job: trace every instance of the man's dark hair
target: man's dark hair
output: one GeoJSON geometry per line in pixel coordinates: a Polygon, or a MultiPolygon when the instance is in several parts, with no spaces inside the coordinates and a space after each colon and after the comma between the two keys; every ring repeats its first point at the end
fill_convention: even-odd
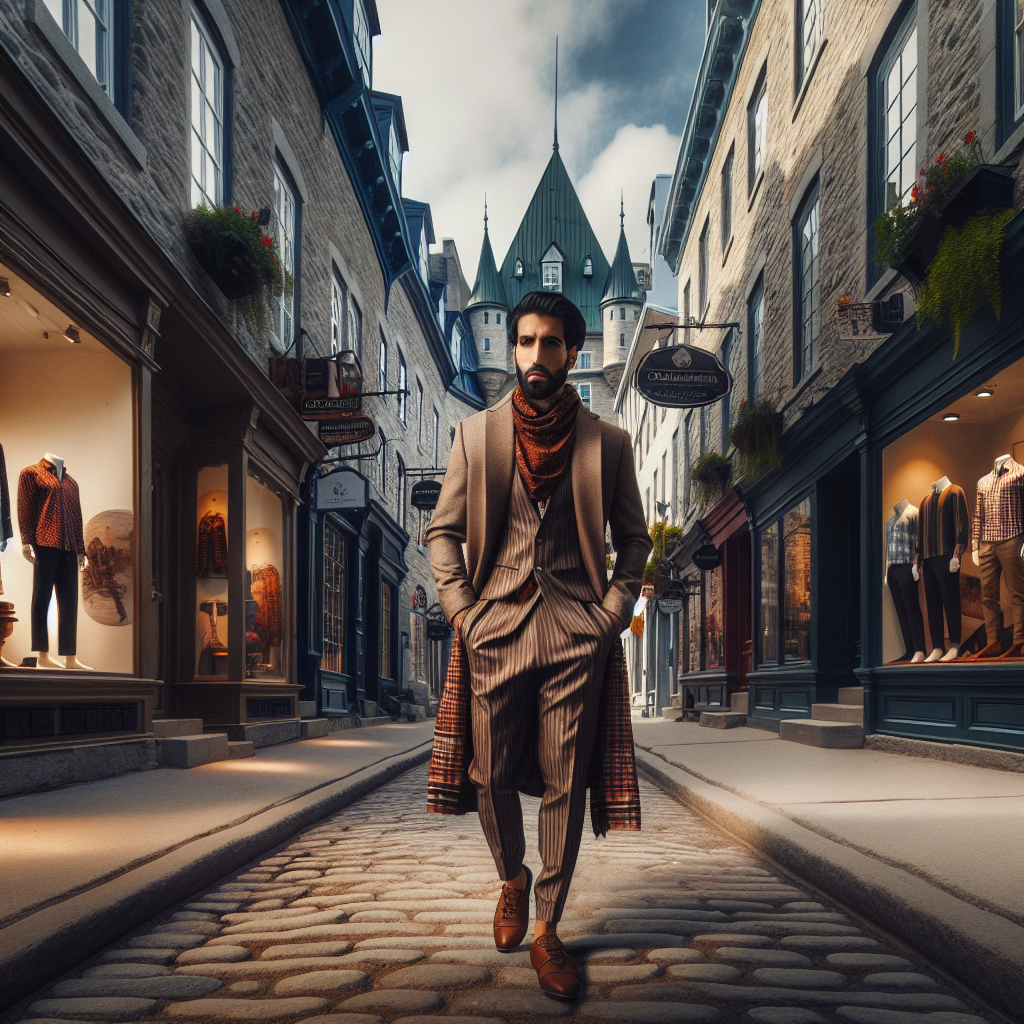
{"type": "Polygon", "coordinates": [[[548,291],[532,291],[523,296],[507,319],[507,336],[510,346],[515,347],[518,340],[518,322],[523,315],[534,314],[553,317],[561,319],[567,351],[574,348],[581,349],[584,343],[587,330],[586,320],[580,309],[570,300],[560,293],[548,291]]]}

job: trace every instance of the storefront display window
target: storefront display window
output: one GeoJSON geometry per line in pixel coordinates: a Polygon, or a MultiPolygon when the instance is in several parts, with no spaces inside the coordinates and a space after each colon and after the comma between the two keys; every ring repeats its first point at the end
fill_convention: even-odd
{"type": "Polygon", "coordinates": [[[698,672],[702,670],[701,657],[701,640],[703,632],[702,597],[699,592],[690,594],[687,601],[688,634],[687,641],[683,649],[687,651],[686,662],[686,672],[698,672]]]}
{"type": "Polygon", "coordinates": [[[724,642],[725,638],[724,623],[723,572],[721,565],[717,569],[704,571],[705,610],[704,623],[705,669],[720,669],[725,667],[724,654],[724,642]]]}
{"type": "Polygon", "coordinates": [[[394,589],[390,583],[381,582],[380,630],[380,676],[390,679],[394,678],[392,614],[394,589]]]}
{"type": "Polygon", "coordinates": [[[346,540],[344,534],[328,522],[324,529],[323,599],[323,654],[321,664],[323,670],[340,673],[345,671],[345,646],[347,563],[346,540]]]}
{"type": "Polygon", "coordinates": [[[226,463],[199,469],[197,480],[196,609],[196,680],[226,680],[228,676],[228,552],[228,487],[229,469],[226,463]]]}
{"type": "Polygon", "coordinates": [[[774,664],[778,662],[778,524],[774,523],[760,533],[761,567],[760,594],[761,618],[759,663],[764,664],[774,664]]]}
{"type": "Polygon", "coordinates": [[[806,499],[784,516],[783,523],[783,539],[785,566],[784,660],[788,662],[810,660],[811,580],[811,508],[810,499],[806,499]]]}
{"type": "Polygon", "coordinates": [[[135,461],[132,369],[11,272],[0,265],[0,276],[8,279],[11,294],[2,298],[3,320],[0,337],[0,539],[0,603],[13,606],[8,613],[17,619],[1,650],[5,665],[132,674],[136,668],[134,659],[136,547],[134,490],[135,461]]]}
{"type": "Polygon", "coordinates": [[[878,577],[882,590],[882,662],[953,662],[973,665],[1024,655],[1024,484],[1024,363],[1022,359],[974,388],[884,448],[882,502],[879,514],[884,540],[878,577]]]}
{"type": "Polygon", "coordinates": [[[251,467],[246,480],[246,674],[248,678],[284,678],[283,641],[286,634],[285,607],[282,590],[284,575],[283,553],[284,511],[281,497],[255,475],[251,467]]]}

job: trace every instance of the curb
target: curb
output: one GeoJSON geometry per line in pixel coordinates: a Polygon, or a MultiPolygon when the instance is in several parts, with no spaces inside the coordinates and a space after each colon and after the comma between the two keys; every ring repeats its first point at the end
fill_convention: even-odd
{"type": "Polygon", "coordinates": [[[306,794],[274,804],[237,825],[185,843],[120,876],[31,915],[0,931],[0,1010],[5,1009],[162,912],[206,888],[290,838],[295,833],[346,806],[429,759],[433,740],[428,740],[418,746],[386,758],[306,794]]]}
{"type": "Polygon", "coordinates": [[[910,874],[822,836],[780,814],[692,776],[641,747],[634,748],[639,772],[656,786],[867,919],[874,922],[937,963],[968,988],[983,995],[1013,1019],[1018,1019],[1024,1002],[1024,929],[996,914],[975,907],[910,874]]]}

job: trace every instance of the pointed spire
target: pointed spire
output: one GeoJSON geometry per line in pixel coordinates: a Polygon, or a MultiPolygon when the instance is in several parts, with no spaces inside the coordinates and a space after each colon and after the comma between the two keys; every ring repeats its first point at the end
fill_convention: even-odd
{"type": "Polygon", "coordinates": [[[618,301],[643,302],[643,294],[638,284],[629,251],[624,229],[624,198],[620,193],[620,233],[616,253],[608,275],[603,296],[601,301],[602,305],[618,301]]]}
{"type": "Polygon", "coordinates": [[[509,308],[501,278],[498,273],[489,237],[488,224],[487,202],[485,193],[484,212],[484,236],[478,266],[477,276],[473,291],[467,304],[466,310],[478,305],[499,305],[508,311],[509,308]]]}
{"type": "Polygon", "coordinates": [[[554,129],[553,150],[558,152],[559,148],[557,126],[557,112],[558,90],[558,37],[556,34],[555,63],[555,84],[554,107],[554,129]]]}

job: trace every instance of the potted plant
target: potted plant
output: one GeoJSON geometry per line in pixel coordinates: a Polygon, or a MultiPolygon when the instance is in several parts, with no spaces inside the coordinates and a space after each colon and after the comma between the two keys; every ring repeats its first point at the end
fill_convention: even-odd
{"type": "Polygon", "coordinates": [[[664,578],[663,565],[671,551],[682,536],[682,529],[677,526],[669,526],[665,520],[658,520],[649,529],[649,534],[654,545],[648,562],[645,567],[644,576],[644,584],[654,584],[656,592],[660,592],[661,584],[664,578]]]}
{"type": "Polygon", "coordinates": [[[276,240],[262,231],[259,214],[254,210],[247,216],[237,207],[208,207],[201,203],[189,214],[185,228],[187,241],[200,264],[229,300],[237,301],[242,315],[254,333],[263,333],[269,326],[273,298],[283,293],[290,293],[292,282],[289,274],[282,275],[276,240]]]}
{"type": "Polygon", "coordinates": [[[722,493],[731,475],[731,460],[716,452],[708,452],[697,460],[691,468],[691,479],[694,483],[697,500],[702,504],[706,504],[714,500],[722,493]]]}
{"type": "Polygon", "coordinates": [[[767,469],[781,464],[780,446],[783,423],[782,414],[777,412],[772,402],[765,397],[751,404],[743,399],[729,433],[729,441],[740,454],[742,471],[745,476],[754,477],[767,469]]]}
{"type": "Polygon", "coordinates": [[[878,265],[893,267],[917,287],[923,284],[929,265],[935,256],[947,225],[961,231],[969,219],[979,212],[995,213],[1012,205],[1014,183],[1011,173],[1002,167],[985,164],[975,132],[966,133],[962,144],[951,156],[940,152],[929,166],[921,169],[921,179],[912,186],[909,203],[898,202],[875,221],[875,260],[878,265]]]}

